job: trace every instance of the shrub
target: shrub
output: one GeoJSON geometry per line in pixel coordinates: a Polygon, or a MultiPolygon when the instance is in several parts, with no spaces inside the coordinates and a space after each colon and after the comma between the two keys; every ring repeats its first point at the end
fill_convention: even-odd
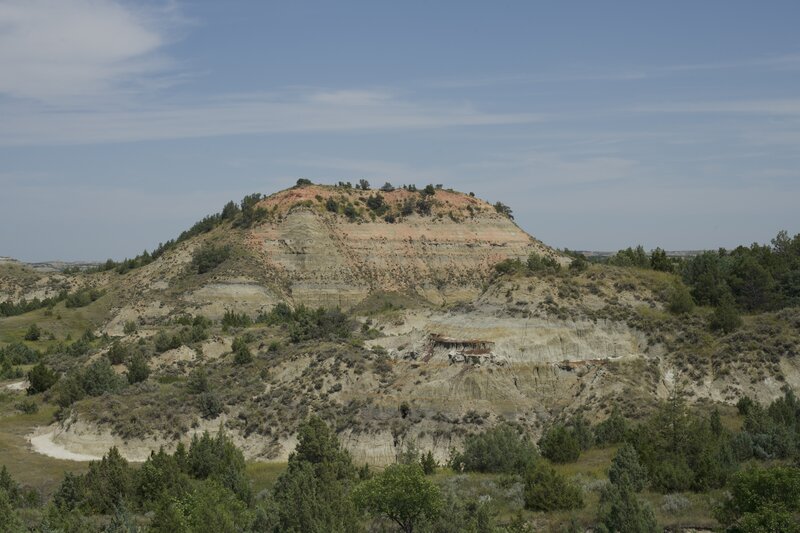
{"type": "Polygon", "coordinates": [[[383,197],[379,192],[374,195],[370,195],[367,199],[366,204],[369,209],[373,211],[376,215],[380,216],[384,214],[388,209],[383,197]]]}
{"type": "Polygon", "coordinates": [[[202,367],[197,367],[192,370],[187,379],[187,388],[190,393],[194,394],[198,394],[210,391],[210,384],[206,370],[202,367]]]}
{"type": "Polygon", "coordinates": [[[569,266],[570,272],[580,273],[586,271],[588,268],[588,262],[583,254],[578,254],[572,261],[569,266]]]}
{"type": "Polygon", "coordinates": [[[230,246],[217,246],[206,244],[194,252],[193,257],[192,264],[198,274],[202,274],[213,270],[227,260],[231,254],[231,250],[230,246]]]}
{"type": "Polygon", "coordinates": [[[107,353],[107,357],[112,365],[118,365],[124,363],[129,357],[129,351],[127,346],[116,340],[109,349],[107,353]]]}
{"type": "Polygon", "coordinates": [[[21,412],[25,414],[34,414],[38,412],[39,407],[37,403],[32,399],[26,398],[15,405],[16,409],[21,412]]]}
{"type": "Polygon", "coordinates": [[[670,312],[674,314],[689,314],[694,308],[694,302],[688,288],[684,284],[677,282],[672,285],[669,294],[667,307],[670,312]]]}
{"type": "Polygon", "coordinates": [[[179,499],[174,497],[162,497],[148,530],[154,533],[208,533],[250,531],[249,526],[252,521],[252,516],[245,503],[232,492],[213,479],[195,485],[193,490],[179,499]]]}
{"type": "Polygon", "coordinates": [[[510,207],[500,202],[496,202],[494,205],[495,211],[513,220],[512,211],[510,207]]]}
{"type": "Polygon", "coordinates": [[[58,380],[58,375],[53,371],[42,363],[40,362],[29,371],[27,376],[29,383],[27,390],[27,394],[35,394],[44,392],[52,387],[58,380]]]}
{"type": "Polygon", "coordinates": [[[40,358],[40,353],[36,350],[20,342],[15,342],[0,349],[0,360],[4,360],[10,365],[28,364],[37,362],[40,358]]]}
{"type": "Polygon", "coordinates": [[[755,403],[749,396],[741,396],[737,402],[736,406],[739,414],[745,416],[749,414],[755,403]]]}
{"type": "Polygon", "coordinates": [[[725,333],[730,333],[736,330],[741,324],[741,319],[730,294],[726,294],[721,300],[714,312],[710,320],[709,324],[712,330],[720,330],[725,333]]]}
{"type": "Polygon", "coordinates": [[[224,408],[222,402],[216,394],[212,392],[202,392],[198,398],[198,408],[203,418],[208,419],[214,419],[224,412],[224,408]]]}
{"type": "Polygon", "coordinates": [[[82,386],[79,372],[73,371],[58,381],[57,385],[54,387],[56,402],[61,408],[67,408],[75,402],[85,397],[86,393],[82,386]]]}
{"type": "Polygon", "coordinates": [[[253,361],[253,357],[245,339],[241,337],[236,337],[233,342],[232,349],[234,356],[234,360],[235,364],[240,365],[248,364],[253,361]]]}
{"type": "Polygon", "coordinates": [[[463,453],[453,453],[450,460],[450,466],[455,469],[460,469],[463,464],[463,470],[470,471],[514,474],[523,472],[536,461],[538,454],[534,445],[527,436],[517,428],[508,424],[500,424],[481,433],[468,436],[465,440],[463,453]]]}
{"type": "Polygon", "coordinates": [[[138,327],[135,321],[129,320],[131,321],[127,321],[124,323],[123,330],[124,334],[129,335],[136,333],[138,329],[138,327]]]}
{"type": "Polygon", "coordinates": [[[337,201],[332,197],[328,197],[325,204],[326,210],[333,213],[338,213],[339,209],[339,205],[337,201]]]}
{"type": "Polygon", "coordinates": [[[581,489],[576,485],[570,483],[553,468],[542,461],[539,461],[526,472],[524,482],[524,502],[525,508],[534,511],[548,511],[578,509],[584,505],[581,489]]]}
{"type": "Polygon", "coordinates": [[[547,431],[539,442],[539,448],[543,456],[556,463],[561,463],[574,462],[579,458],[581,451],[580,444],[572,432],[562,425],[558,424],[547,431]]]}
{"type": "Polygon", "coordinates": [[[431,214],[434,202],[426,197],[418,199],[415,205],[415,211],[419,214],[423,216],[427,216],[431,214]]]}
{"type": "Polygon", "coordinates": [[[67,296],[65,302],[66,307],[71,308],[77,308],[86,306],[97,300],[104,294],[102,291],[95,289],[83,289],[67,296]]]}
{"type": "Polygon", "coordinates": [[[495,270],[500,274],[508,274],[512,273],[519,272],[523,269],[523,263],[519,259],[515,258],[509,258],[500,262],[495,265],[495,270]]]}
{"type": "Polygon", "coordinates": [[[621,413],[616,405],[612,409],[610,416],[605,420],[599,423],[594,429],[595,440],[598,445],[602,445],[615,444],[623,441],[626,435],[628,423],[621,413]]]}
{"type": "Polygon", "coordinates": [[[557,273],[561,268],[559,263],[555,259],[532,252],[528,257],[526,265],[529,272],[534,272],[557,273]]]}
{"type": "Polygon", "coordinates": [[[584,418],[582,414],[578,414],[569,421],[570,429],[578,442],[581,450],[587,450],[592,447],[595,441],[594,431],[588,421],[584,418]]]}
{"type": "Polygon", "coordinates": [[[227,310],[223,316],[222,321],[222,326],[244,328],[250,326],[252,322],[251,318],[245,313],[237,313],[231,310],[227,310]]]}
{"type": "Polygon", "coordinates": [[[407,217],[414,213],[416,204],[415,200],[412,198],[407,198],[401,206],[400,212],[401,216],[407,217]]]}
{"type": "MultiPolygon", "coordinates": [[[[785,466],[778,466],[766,469],[755,468],[741,471],[734,475],[730,484],[730,492],[728,498],[724,501],[717,514],[718,519],[725,525],[740,524],[744,522],[752,524],[764,523],[770,515],[774,515],[782,521],[785,516],[800,512],[800,468],[785,466]]],[[[738,531],[797,531],[796,522],[793,529],[771,529],[734,529],[738,531]]]]}
{"type": "Polygon", "coordinates": [[[311,310],[301,305],[294,311],[286,312],[277,305],[273,310],[268,320],[273,323],[282,321],[288,325],[290,338],[293,343],[315,339],[340,338],[348,338],[351,334],[353,323],[340,309],[328,309],[320,308],[316,310],[311,310]]]}
{"type": "Polygon", "coordinates": [[[34,323],[30,325],[23,338],[28,341],[38,341],[42,333],[38,325],[34,323]]]}
{"type": "Polygon", "coordinates": [[[154,348],[157,353],[161,353],[168,350],[179,348],[183,343],[181,337],[177,335],[170,336],[162,330],[154,337],[154,348]]]}
{"type": "Polygon", "coordinates": [[[685,510],[691,506],[690,500],[681,494],[668,494],[663,497],[661,508],[665,513],[676,513],[685,510]]]}
{"type": "Polygon", "coordinates": [[[90,396],[99,396],[107,392],[113,392],[118,390],[122,384],[120,377],[115,372],[106,359],[99,359],[80,372],[79,377],[80,385],[85,393],[90,396]]]}
{"type": "Polygon", "coordinates": [[[133,356],[128,363],[127,379],[129,384],[133,384],[145,381],[149,377],[150,371],[145,357],[140,353],[133,356]]]}

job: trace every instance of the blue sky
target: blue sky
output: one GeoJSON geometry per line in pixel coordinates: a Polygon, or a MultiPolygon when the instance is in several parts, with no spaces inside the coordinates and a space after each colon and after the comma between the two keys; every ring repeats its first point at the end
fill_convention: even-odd
{"type": "Polygon", "coordinates": [[[154,247],[224,204],[252,192],[269,193],[292,185],[299,176],[325,183],[365,178],[374,183],[438,183],[510,205],[520,226],[552,246],[610,251],[633,244],[692,250],[769,240],[781,229],[800,233],[800,2],[443,2],[128,2],[120,0],[0,0],[0,253],[27,260],[123,258],[154,247]]]}

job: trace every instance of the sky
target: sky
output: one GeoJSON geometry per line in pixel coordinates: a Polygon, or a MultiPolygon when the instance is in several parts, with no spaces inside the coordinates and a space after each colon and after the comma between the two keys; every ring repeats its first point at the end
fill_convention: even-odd
{"type": "Polygon", "coordinates": [[[268,194],[293,185],[300,176],[322,184],[367,179],[373,184],[437,183],[511,206],[519,226],[553,247],[612,251],[635,244],[684,251],[769,241],[779,230],[800,231],[800,1],[555,2],[381,1],[348,2],[49,0],[0,0],[0,254],[28,261],[120,259],[154,247],[227,203],[253,192],[268,194]]]}

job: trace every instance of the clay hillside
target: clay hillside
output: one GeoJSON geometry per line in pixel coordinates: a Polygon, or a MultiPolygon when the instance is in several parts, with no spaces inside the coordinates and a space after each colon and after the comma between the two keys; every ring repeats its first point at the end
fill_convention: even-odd
{"type": "Polygon", "coordinates": [[[743,393],[768,401],[781,395],[784,384],[800,386],[796,309],[748,316],[737,333],[715,334],[707,328],[713,310],[703,307],[678,314],[671,308],[682,282],[676,274],[650,269],[588,264],[551,249],[518,228],[505,206],[437,187],[369,189],[301,183],[270,196],[252,195],[202,220],[178,237],[139,257],[80,272],[39,272],[11,262],[0,266],[0,300],[7,310],[0,324],[0,342],[33,362],[43,360],[60,378],[42,397],[58,408],[55,421],[29,435],[32,448],[46,454],[100,457],[113,444],[129,459],[141,460],[161,444],[171,449],[203,430],[225,428],[250,459],[285,460],[294,447],[298,424],[312,412],[330,422],[357,462],[388,464],[410,443],[442,461],[470,435],[503,420],[515,422],[535,436],[580,412],[594,423],[606,418],[615,404],[635,419],[680,387],[694,403],[734,404],[743,393]]]}

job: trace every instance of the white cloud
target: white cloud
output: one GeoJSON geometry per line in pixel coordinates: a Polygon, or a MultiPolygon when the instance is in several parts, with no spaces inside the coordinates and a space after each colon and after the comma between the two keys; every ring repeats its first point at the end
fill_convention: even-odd
{"type": "Polygon", "coordinates": [[[144,82],[148,76],[161,72],[170,62],[157,52],[167,41],[168,24],[175,21],[170,5],[153,12],[130,7],[113,0],[0,0],[0,93],[12,96],[50,102],[102,95],[110,91],[125,90],[144,82]]]}

